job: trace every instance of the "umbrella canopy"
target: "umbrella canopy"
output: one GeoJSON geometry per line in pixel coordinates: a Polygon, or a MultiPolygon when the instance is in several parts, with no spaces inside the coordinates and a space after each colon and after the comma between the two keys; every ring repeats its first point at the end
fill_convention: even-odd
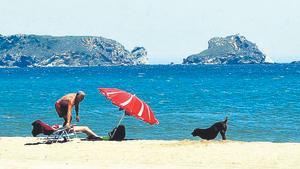
{"type": "Polygon", "coordinates": [[[125,111],[127,115],[133,116],[146,122],[152,125],[154,124],[158,124],[159,122],[155,117],[153,112],[149,106],[143,101],[134,95],[130,93],[114,88],[99,88],[99,90],[107,99],[111,100],[112,103],[125,111]]]}

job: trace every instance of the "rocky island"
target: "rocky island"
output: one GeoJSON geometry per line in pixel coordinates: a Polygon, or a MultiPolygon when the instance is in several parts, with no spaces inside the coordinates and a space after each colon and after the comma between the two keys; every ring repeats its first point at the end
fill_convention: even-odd
{"type": "Polygon", "coordinates": [[[291,64],[300,64],[300,61],[292,61],[291,64]]]}
{"type": "Polygon", "coordinates": [[[258,48],[255,44],[249,41],[243,36],[238,34],[234,35],[228,36],[224,38],[220,37],[214,37],[208,41],[208,49],[204,50],[198,54],[196,54],[189,56],[185,59],[183,59],[183,64],[256,64],[265,63],[266,57],[258,48]]]}
{"type": "Polygon", "coordinates": [[[56,37],[54,36],[26,35],[21,34],[17,35],[6,36],[0,35],[0,67],[53,67],[70,66],[74,67],[81,66],[99,66],[122,65],[135,65],[146,64],[148,61],[146,48],[142,47],[136,47],[131,51],[126,50],[123,45],[113,40],[101,37],[87,36],[64,36],[56,37]]]}

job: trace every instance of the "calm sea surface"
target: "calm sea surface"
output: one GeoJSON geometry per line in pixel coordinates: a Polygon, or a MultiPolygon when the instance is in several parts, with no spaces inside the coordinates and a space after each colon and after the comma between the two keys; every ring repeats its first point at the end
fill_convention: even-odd
{"type": "Polygon", "coordinates": [[[300,65],[280,64],[276,65],[190,66],[159,66],[107,67],[71,68],[34,68],[0,69],[0,136],[31,136],[31,124],[36,118],[51,124],[62,123],[62,119],[58,118],[54,106],[55,101],[65,94],[82,90],[88,93],[80,108],[81,122],[72,121],[78,125],[89,125],[98,135],[106,135],[118,122],[121,112],[98,92],[97,87],[112,87],[122,89],[135,94],[149,104],[153,109],[160,124],[153,127],[132,117],[126,117],[123,123],[126,127],[127,138],[150,139],[195,139],[190,134],[195,127],[205,128],[217,121],[223,120],[227,115],[229,119],[229,125],[227,136],[229,140],[288,142],[300,142],[300,65]]]}

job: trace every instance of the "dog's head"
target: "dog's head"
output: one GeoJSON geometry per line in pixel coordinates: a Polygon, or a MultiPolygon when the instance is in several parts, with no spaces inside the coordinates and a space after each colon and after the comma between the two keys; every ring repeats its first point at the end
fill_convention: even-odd
{"type": "Polygon", "coordinates": [[[200,136],[201,134],[201,129],[197,128],[195,129],[194,130],[191,134],[193,135],[192,136],[196,137],[194,136],[200,136]]]}
{"type": "Polygon", "coordinates": [[[227,116],[223,122],[226,124],[227,124],[228,118],[227,116]]]}
{"type": "Polygon", "coordinates": [[[224,121],[220,124],[223,124],[221,126],[222,130],[226,132],[227,128],[227,124],[228,118],[227,116],[224,121]]]}

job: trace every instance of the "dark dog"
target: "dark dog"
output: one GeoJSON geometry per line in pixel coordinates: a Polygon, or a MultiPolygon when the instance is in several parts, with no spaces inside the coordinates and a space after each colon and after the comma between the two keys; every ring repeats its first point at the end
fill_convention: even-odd
{"type": "Polygon", "coordinates": [[[221,133],[223,141],[224,140],[226,140],[226,135],[225,135],[227,128],[227,118],[228,120],[227,116],[226,119],[224,121],[218,122],[214,124],[210,127],[206,129],[202,129],[198,128],[196,129],[191,133],[194,137],[197,136],[201,137],[203,139],[210,140],[215,139],[219,132],[221,133]]]}

